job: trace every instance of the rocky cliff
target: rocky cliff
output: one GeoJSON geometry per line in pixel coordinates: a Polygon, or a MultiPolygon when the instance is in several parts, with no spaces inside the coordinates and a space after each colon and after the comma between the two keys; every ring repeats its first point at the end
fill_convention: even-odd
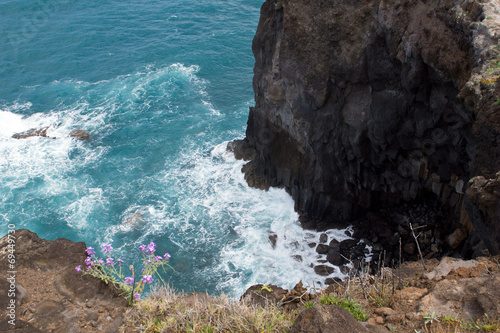
{"type": "Polygon", "coordinates": [[[305,227],[326,228],[358,218],[367,212],[425,198],[436,199],[449,208],[455,227],[468,236],[468,244],[493,253],[500,252],[500,173],[499,144],[500,116],[499,96],[500,54],[498,40],[500,33],[500,6],[496,1],[430,0],[374,0],[370,1],[324,0],[268,0],[262,5],[259,24],[252,46],[255,57],[254,79],[255,107],[250,109],[246,138],[231,144],[237,158],[250,160],[243,168],[249,185],[265,189],[271,186],[283,187],[292,195],[305,227]]]}

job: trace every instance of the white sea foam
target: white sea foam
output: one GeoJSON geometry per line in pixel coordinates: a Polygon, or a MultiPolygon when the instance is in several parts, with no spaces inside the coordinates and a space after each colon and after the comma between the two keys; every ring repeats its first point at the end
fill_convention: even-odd
{"type": "MultiPolygon", "coordinates": [[[[13,105],[0,111],[0,120],[4,119],[7,124],[0,128],[0,176],[1,202],[28,201],[35,197],[49,203],[50,207],[70,228],[86,238],[90,237],[94,246],[110,243],[122,254],[155,238],[161,246],[170,246],[177,256],[174,260],[178,282],[186,280],[200,290],[209,284],[211,292],[216,289],[238,296],[249,286],[256,283],[276,284],[289,289],[300,280],[307,284],[323,286],[325,278],[315,274],[312,266],[325,258],[306,244],[318,241],[320,233],[302,230],[292,200],[284,190],[272,189],[266,192],[248,187],[241,171],[244,162],[235,160],[232,153],[226,151],[227,142],[220,143],[211,127],[221,116],[206,92],[207,82],[197,77],[198,67],[175,64],[159,68],[150,66],[139,72],[93,83],[73,81],[54,81],[51,88],[76,94],[79,98],[67,105],[62,104],[56,109],[21,117],[20,113],[31,114],[30,103],[13,105]],[[147,174],[148,161],[141,150],[148,149],[146,138],[159,150],[175,144],[172,155],[167,155],[163,169],[156,166],[147,174]],[[15,132],[49,126],[48,134],[57,140],[38,137],[21,140],[11,139],[15,132]],[[90,131],[91,141],[83,141],[70,138],[69,134],[74,128],[90,131]],[[148,131],[159,129],[168,139],[148,135],[148,131]],[[269,235],[277,235],[275,248],[270,242],[269,235]]],[[[328,240],[348,238],[341,231],[328,231],[328,240]]],[[[30,205],[22,213],[32,217],[41,207],[30,205]]],[[[330,277],[343,276],[336,267],[330,277]]],[[[241,107],[246,110],[250,102],[241,107]]]]}
{"type": "MultiPolygon", "coordinates": [[[[248,187],[241,171],[244,162],[235,160],[232,153],[226,151],[227,141],[214,147],[208,154],[201,149],[184,154],[164,171],[158,180],[169,192],[172,197],[166,197],[161,205],[149,206],[131,206],[124,212],[122,221],[126,220],[135,211],[141,211],[145,226],[141,228],[141,235],[135,242],[135,247],[163,234],[178,248],[179,255],[183,255],[186,261],[210,262],[191,271],[194,280],[212,277],[217,289],[239,296],[251,285],[256,283],[273,284],[291,289],[300,280],[307,284],[323,287],[326,277],[318,276],[311,265],[320,264],[319,260],[324,260],[326,256],[317,254],[314,247],[309,247],[308,243],[317,242],[321,233],[302,229],[295,212],[293,200],[284,190],[272,188],[267,192],[248,187]],[[269,239],[270,234],[274,234],[278,237],[274,248],[269,239]]],[[[107,229],[105,241],[110,242],[120,233],[132,230],[117,226],[113,226],[107,229]]],[[[328,242],[332,239],[342,240],[348,238],[342,230],[331,230],[326,232],[328,236],[328,242]]],[[[336,266],[334,271],[329,277],[344,277],[336,266]]]]}

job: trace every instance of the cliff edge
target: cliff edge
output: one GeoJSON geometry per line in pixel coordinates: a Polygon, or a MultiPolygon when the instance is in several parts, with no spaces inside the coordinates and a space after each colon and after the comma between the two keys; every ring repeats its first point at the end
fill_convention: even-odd
{"type": "Polygon", "coordinates": [[[264,189],[273,186],[283,187],[292,195],[304,226],[321,229],[347,223],[368,212],[422,199],[437,200],[450,211],[454,226],[451,231],[458,229],[466,236],[470,254],[500,253],[500,158],[500,85],[498,80],[500,73],[500,5],[497,1],[421,0],[396,1],[392,0],[360,1],[326,0],[268,0],[262,6],[259,24],[252,46],[255,57],[254,79],[255,107],[250,108],[246,138],[229,144],[236,157],[250,161],[242,168],[249,185],[264,189]]]}

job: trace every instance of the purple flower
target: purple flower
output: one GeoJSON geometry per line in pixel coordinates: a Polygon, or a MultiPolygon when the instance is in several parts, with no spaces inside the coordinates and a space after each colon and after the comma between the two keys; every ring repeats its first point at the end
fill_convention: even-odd
{"type": "Polygon", "coordinates": [[[139,300],[140,298],[140,294],[139,293],[135,293],[134,296],[135,300],[139,300]]]}
{"type": "Polygon", "coordinates": [[[103,247],[103,251],[107,254],[109,254],[113,249],[110,244],[104,244],[103,247]]]}
{"type": "Polygon", "coordinates": [[[109,265],[114,265],[114,261],[113,258],[110,257],[106,259],[106,264],[109,265]]]}
{"type": "Polygon", "coordinates": [[[97,263],[102,264],[104,264],[104,262],[102,258],[100,258],[97,262],[97,263]]]}
{"type": "Polygon", "coordinates": [[[117,261],[119,264],[120,266],[124,261],[121,259],[117,259],[117,261]]]}
{"type": "Polygon", "coordinates": [[[81,265],[79,265],[75,267],[76,271],[79,272],[81,271],[81,265]]]}
{"type": "Polygon", "coordinates": [[[144,283],[152,283],[153,279],[151,275],[144,275],[142,281],[144,283]]]}
{"type": "Polygon", "coordinates": [[[85,264],[88,266],[92,266],[93,262],[91,257],[90,256],[85,259],[85,264]]]}
{"type": "Polygon", "coordinates": [[[148,265],[152,262],[151,261],[149,258],[148,260],[146,260],[145,264],[148,265]]]}
{"type": "Polygon", "coordinates": [[[160,256],[156,256],[155,258],[155,262],[161,262],[162,259],[164,259],[160,256]]]}
{"type": "Polygon", "coordinates": [[[146,250],[146,246],[144,245],[140,245],[139,249],[142,253],[143,252],[146,250]]]}
{"type": "Polygon", "coordinates": [[[86,251],[89,256],[92,256],[90,255],[97,253],[93,250],[95,249],[91,247],[87,247],[86,251]]]}
{"type": "Polygon", "coordinates": [[[152,242],[148,245],[147,249],[147,253],[150,254],[151,254],[156,251],[156,244],[153,242],[152,242]]]}
{"type": "Polygon", "coordinates": [[[126,284],[132,285],[134,282],[134,281],[133,277],[125,277],[124,282],[126,284]]]}
{"type": "Polygon", "coordinates": [[[165,253],[164,257],[166,261],[167,260],[171,258],[171,257],[169,253],[165,253]]]}

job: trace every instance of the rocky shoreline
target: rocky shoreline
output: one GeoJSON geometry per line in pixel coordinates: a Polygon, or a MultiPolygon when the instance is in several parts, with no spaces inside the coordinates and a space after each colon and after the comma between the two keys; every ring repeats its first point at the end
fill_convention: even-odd
{"type": "MultiPolygon", "coordinates": [[[[500,291],[496,287],[500,282],[500,258],[480,258],[476,260],[465,261],[446,257],[439,261],[435,259],[425,261],[429,271],[424,270],[419,262],[405,262],[397,269],[383,268],[374,275],[367,274],[354,276],[343,282],[336,282],[321,293],[299,283],[290,291],[271,285],[253,285],[242,297],[242,301],[262,307],[267,301],[279,306],[280,311],[299,311],[290,332],[322,332],[321,327],[337,328],[333,332],[357,331],[362,332],[388,332],[392,329],[412,329],[421,328],[424,322],[424,316],[433,313],[439,316],[447,315],[462,319],[467,311],[474,320],[486,314],[492,318],[500,318],[500,291]],[[360,324],[347,312],[336,306],[326,306],[318,303],[320,295],[342,295],[349,291],[349,296],[362,304],[368,315],[368,320],[360,324]],[[364,297],[362,290],[366,293],[374,286],[379,288],[382,280],[387,286],[388,295],[383,294],[383,303],[373,303],[369,297],[364,297]],[[306,309],[305,303],[310,303],[312,307],[306,309]]],[[[77,272],[73,267],[83,263],[86,256],[84,243],[75,243],[66,239],[51,241],[41,239],[31,231],[21,229],[15,231],[16,239],[15,325],[8,324],[10,296],[3,291],[0,295],[0,330],[18,332],[141,332],[141,324],[128,317],[127,301],[113,288],[98,279],[77,272]]],[[[0,241],[0,267],[2,271],[0,278],[0,289],[4,291],[9,289],[7,278],[8,239],[5,235],[0,241]]],[[[200,293],[186,294],[186,305],[210,301],[211,297],[200,293]]],[[[134,316],[141,319],[140,313],[134,316]]]]}

